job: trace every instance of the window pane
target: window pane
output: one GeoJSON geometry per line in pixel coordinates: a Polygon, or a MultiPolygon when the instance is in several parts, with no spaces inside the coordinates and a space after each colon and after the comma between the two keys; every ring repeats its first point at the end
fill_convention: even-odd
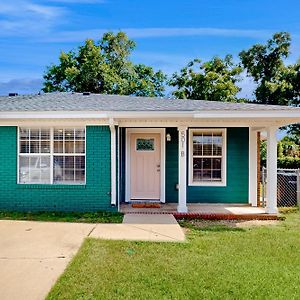
{"type": "Polygon", "coordinates": [[[74,153],[74,141],[65,141],[64,145],[65,149],[64,147],[65,152],[63,153],[74,153]]]}
{"type": "Polygon", "coordinates": [[[64,181],[66,182],[70,181],[74,181],[74,157],[72,156],[65,156],[64,159],[64,181]]]}
{"type": "Polygon", "coordinates": [[[85,153],[85,145],[84,141],[75,141],[75,153],[85,153]]]}
{"type": "Polygon", "coordinates": [[[54,132],[54,140],[63,140],[63,134],[64,130],[62,129],[55,129],[54,132]]]}
{"type": "Polygon", "coordinates": [[[75,168],[78,169],[85,169],[85,157],[83,156],[78,156],[76,157],[75,158],[75,168]]]}
{"type": "Polygon", "coordinates": [[[214,134],[212,138],[213,144],[213,155],[217,155],[221,156],[222,154],[222,135],[220,134],[214,134]]]}
{"type": "Polygon", "coordinates": [[[64,153],[63,146],[63,141],[54,141],[54,153],[64,153]]]}
{"type": "Polygon", "coordinates": [[[63,175],[64,161],[63,156],[54,156],[53,163],[53,178],[54,182],[59,183],[59,182],[63,182],[63,175]]]}
{"type": "Polygon", "coordinates": [[[19,182],[22,183],[28,183],[29,181],[29,157],[20,157],[19,162],[19,182]]]}
{"type": "Polygon", "coordinates": [[[80,157],[75,157],[75,181],[80,183],[85,181],[85,157],[83,156],[78,156],[80,157]]]}
{"type": "Polygon", "coordinates": [[[50,129],[41,129],[41,140],[50,140],[50,129]]]}
{"type": "Polygon", "coordinates": [[[211,156],[212,154],[212,134],[210,133],[203,133],[203,155],[206,156],[211,156]]]}
{"type": "Polygon", "coordinates": [[[41,153],[50,153],[50,141],[43,140],[42,142],[41,140],[41,153]]]}
{"type": "Polygon", "coordinates": [[[212,177],[213,177],[212,180],[215,181],[221,181],[221,170],[213,170],[212,177]]]}
{"type": "Polygon", "coordinates": [[[214,158],[212,159],[213,167],[212,165],[213,169],[220,170],[221,170],[221,165],[222,159],[220,158],[214,158]]]}
{"type": "Polygon", "coordinates": [[[29,156],[27,157],[20,157],[19,162],[19,182],[22,183],[50,183],[50,157],[48,156],[42,156],[44,157],[38,156],[29,156]]]}
{"type": "Polygon", "coordinates": [[[202,158],[194,158],[193,161],[193,180],[196,181],[201,181],[202,177],[202,158]]]}
{"type": "Polygon", "coordinates": [[[29,140],[21,140],[20,143],[20,153],[29,153],[29,140]]]}
{"type": "Polygon", "coordinates": [[[74,140],[74,129],[65,129],[65,134],[64,136],[65,140],[74,140]]]}
{"type": "Polygon", "coordinates": [[[20,139],[29,139],[29,129],[27,128],[20,128],[20,139]]]}
{"type": "Polygon", "coordinates": [[[41,156],[40,161],[40,183],[50,183],[50,157],[48,156],[41,156]]]}
{"type": "Polygon", "coordinates": [[[40,129],[30,129],[30,139],[33,140],[39,140],[40,138],[40,129]]]}
{"type": "Polygon", "coordinates": [[[85,129],[75,129],[75,139],[80,140],[84,140],[85,138],[85,129]]]}
{"type": "Polygon", "coordinates": [[[195,133],[193,136],[193,154],[196,155],[202,155],[202,144],[203,142],[202,133],[198,134],[200,133],[195,133]]]}
{"type": "Polygon", "coordinates": [[[32,141],[31,139],[30,146],[30,153],[40,153],[40,143],[37,139],[37,141],[32,141]]]}
{"type": "Polygon", "coordinates": [[[138,138],[136,141],[136,150],[139,151],[154,151],[154,139],[146,139],[138,138]]]}

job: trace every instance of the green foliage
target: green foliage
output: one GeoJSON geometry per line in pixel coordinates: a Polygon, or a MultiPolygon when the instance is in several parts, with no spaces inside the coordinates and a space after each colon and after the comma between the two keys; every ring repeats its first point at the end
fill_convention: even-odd
{"type": "Polygon", "coordinates": [[[178,73],[174,73],[169,81],[170,85],[177,89],[172,93],[176,98],[189,99],[199,99],[217,101],[234,102],[238,100],[236,96],[240,89],[236,84],[239,80],[239,75],[242,71],[242,68],[234,64],[232,60],[232,56],[228,55],[223,59],[215,56],[212,60],[202,63],[198,58],[192,61],[178,73]]]}
{"type": "MultiPolygon", "coordinates": [[[[278,159],[277,162],[278,168],[284,168],[293,169],[300,168],[300,147],[293,139],[288,136],[287,136],[277,143],[277,155],[278,159]]],[[[265,141],[261,141],[260,146],[260,150],[261,164],[262,166],[266,166],[267,154],[267,142],[265,141]]]]}
{"type": "Polygon", "coordinates": [[[255,91],[256,101],[259,103],[281,105],[299,105],[300,99],[300,85],[299,81],[300,77],[300,66],[299,62],[293,65],[285,66],[284,61],[288,57],[291,41],[290,33],[285,32],[274,33],[272,38],[268,40],[266,45],[258,44],[252,46],[248,51],[243,51],[239,54],[242,64],[246,70],[248,75],[252,77],[257,84],[257,87],[255,91]]]}
{"type": "Polygon", "coordinates": [[[135,47],[135,43],[127,37],[123,31],[116,34],[109,32],[104,34],[100,41],[96,42],[90,39],[86,40],[84,45],[80,46],[77,50],[73,50],[67,53],[62,52],[59,58],[59,64],[49,66],[44,76],[44,92],[53,92],[58,91],[63,92],[68,91],[81,92],[88,91],[94,93],[114,94],[148,96],[163,96],[164,88],[164,83],[167,77],[160,71],[156,72],[150,67],[140,64],[136,65],[130,61],[129,57],[135,47]]]}
{"type": "Polygon", "coordinates": [[[295,169],[296,169],[300,168],[300,158],[298,157],[280,157],[282,158],[278,158],[277,163],[278,168],[295,169]]]}

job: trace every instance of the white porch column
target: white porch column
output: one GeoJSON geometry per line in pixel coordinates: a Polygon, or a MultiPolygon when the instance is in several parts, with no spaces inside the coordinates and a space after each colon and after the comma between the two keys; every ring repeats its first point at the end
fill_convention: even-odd
{"type": "Polygon", "coordinates": [[[116,206],[116,162],[116,129],[113,120],[110,120],[110,124],[111,140],[111,204],[112,206],[116,206]]]}
{"type": "Polygon", "coordinates": [[[253,128],[250,127],[249,130],[249,192],[248,197],[249,203],[253,206],[257,206],[257,158],[258,160],[257,153],[257,131],[253,128]]]}
{"type": "Polygon", "coordinates": [[[266,195],[267,200],[266,213],[273,214],[274,214],[278,213],[277,204],[277,142],[276,135],[277,127],[271,127],[267,128],[267,191],[267,197],[266,195]]]}
{"type": "Polygon", "coordinates": [[[178,173],[179,181],[178,202],[177,211],[183,213],[188,211],[186,203],[186,196],[187,174],[187,165],[186,167],[187,159],[187,126],[179,126],[178,129],[178,143],[179,143],[178,147],[179,151],[178,155],[179,159],[179,175],[178,173]]]}

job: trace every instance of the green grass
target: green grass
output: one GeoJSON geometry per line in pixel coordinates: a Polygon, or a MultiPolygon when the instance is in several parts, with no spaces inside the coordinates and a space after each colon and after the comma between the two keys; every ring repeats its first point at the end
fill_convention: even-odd
{"type": "Polygon", "coordinates": [[[300,213],[286,214],[286,220],[275,225],[234,230],[234,228],[217,228],[213,225],[201,229],[188,225],[188,243],[160,243],[98,240],[89,238],[85,241],[78,254],[71,262],[66,271],[61,277],[48,295],[48,299],[181,299],[299,299],[300,291],[300,213]]]}
{"type": "Polygon", "coordinates": [[[83,213],[79,212],[12,212],[0,211],[0,220],[20,220],[41,221],[64,222],[94,223],[121,223],[123,219],[123,214],[115,212],[101,212],[103,211],[83,213]]]}

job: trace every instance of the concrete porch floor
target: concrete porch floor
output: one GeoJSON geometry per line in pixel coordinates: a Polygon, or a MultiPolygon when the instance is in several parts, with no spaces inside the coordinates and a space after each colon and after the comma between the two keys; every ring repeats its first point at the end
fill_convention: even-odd
{"type": "Polygon", "coordinates": [[[157,214],[172,214],[176,217],[177,216],[196,216],[200,217],[207,216],[205,217],[213,216],[217,216],[226,218],[231,216],[235,216],[238,218],[244,217],[247,218],[251,218],[271,216],[276,216],[274,215],[267,215],[264,208],[260,207],[252,207],[248,205],[236,204],[188,204],[188,213],[177,213],[177,203],[167,203],[165,204],[161,204],[161,208],[134,208],[129,204],[122,204],[120,208],[121,212],[128,214],[140,213],[157,214]]]}

